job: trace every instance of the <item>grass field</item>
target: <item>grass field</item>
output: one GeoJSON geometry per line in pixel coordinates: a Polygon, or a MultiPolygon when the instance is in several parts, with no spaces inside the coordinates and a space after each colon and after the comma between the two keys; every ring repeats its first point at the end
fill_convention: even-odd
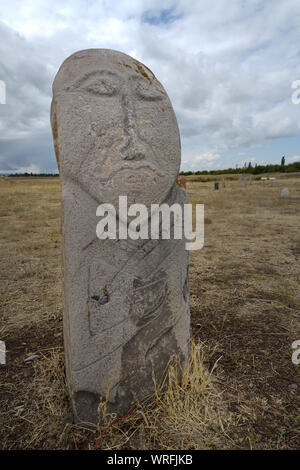
{"type": "Polygon", "coordinates": [[[190,202],[205,204],[205,245],[202,250],[190,253],[190,298],[193,345],[189,372],[184,374],[181,384],[176,377],[176,368],[171,368],[165,392],[158,390],[151,403],[137,406],[134,414],[112,424],[113,417],[94,430],[87,430],[73,424],[64,379],[61,290],[60,225],[60,194],[59,179],[15,178],[0,178],[1,247],[0,340],[5,340],[7,351],[7,365],[0,365],[0,449],[91,449],[103,430],[107,433],[98,444],[100,449],[300,449],[300,367],[292,364],[292,342],[300,338],[300,174],[276,174],[281,186],[276,189],[271,181],[253,181],[252,185],[238,188],[237,177],[230,177],[219,191],[213,191],[213,179],[203,182],[187,177],[190,202]],[[291,198],[283,200],[279,197],[282,187],[290,188],[291,198]],[[29,364],[24,364],[24,358],[31,354],[38,354],[41,358],[29,364]]]}

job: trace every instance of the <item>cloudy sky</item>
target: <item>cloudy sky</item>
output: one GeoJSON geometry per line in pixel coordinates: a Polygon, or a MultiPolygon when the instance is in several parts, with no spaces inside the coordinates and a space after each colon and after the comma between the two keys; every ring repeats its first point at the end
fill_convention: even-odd
{"type": "Polygon", "coordinates": [[[292,103],[293,82],[299,80],[299,97],[300,90],[300,0],[197,0],[68,0],[10,0],[0,0],[0,101],[3,101],[3,81],[6,86],[6,104],[0,104],[0,172],[51,172],[57,170],[53,149],[49,118],[52,81],[62,61],[75,51],[88,48],[112,48],[129,54],[147,65],[164,85],[172,101],[179,124],[182,144],[182,168],[195,170],[234,167],[249,161],[256,163],[279,162],[283,154],[288,162],[300,160],[300,105],[292,103]]]}

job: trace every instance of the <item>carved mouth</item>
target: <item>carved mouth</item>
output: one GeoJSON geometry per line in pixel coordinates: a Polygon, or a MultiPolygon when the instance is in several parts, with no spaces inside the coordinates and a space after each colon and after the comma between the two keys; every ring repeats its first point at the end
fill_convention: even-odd
{"type": "Polygon", "coordinates": [[[150,174],[156,174],[159,176],[163,176],[163,174],[154,166],[150,164],[146,163],[128,163],[130,162],[123,164],[118,166],[115,170],[114,169],[108,177],[112,177],[121,172],[128,171],[132,174],[136,176],[137,176],[137,173],[140,174],[144,172],[150,174]]]}
{"type": "Polygon", "coordinates": [[[136,185],[140,186],[144,184],[149,184],[150,182],[157,183],[165,175],[155,167],[151,165],[145,164],[135,164],[127,163],[119,166],[113,170],[105,181],[102,181],[106,188],[109,188],[110,186],[119,185],[123,183],[130,185],[136,185]]]}
{"type": "Polygon", "coordinates": [[[149,180],[153,181],[155,183],[160,177],[161,176],[157,174],[157,171],[152,168],[147,167],[133,168],[124,167],[119,170],[120,179],[124,180],[129,184],[134,184],[138,182],[141,184],[144,182],[149,182],[149,180]]]}

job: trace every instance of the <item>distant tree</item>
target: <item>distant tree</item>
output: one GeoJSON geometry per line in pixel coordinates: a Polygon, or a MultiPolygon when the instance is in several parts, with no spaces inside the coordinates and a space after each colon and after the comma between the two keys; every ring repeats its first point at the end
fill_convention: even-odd
{"type": "MultiPolygon", "coordinates": [[[[230,168],[219,170],[196,170],[195,172],[191,171],[181,171],[180,175],[188,176],[197,175],[210,175],[233,174],[250,173],[256,175],[263,173],[267,173],[280,172],[282,171],[287,172],[300,172],[300,161],[292,163],[286,165],[283,160],[284,166],[281,164],[276,164],[260,165],[256,163],[254,166],[248,164],[243,168],[230,168]]],[[[41,175],[34,175],[37,176],[60,176],[57,174],[52,174],[46,175],[45,173],[41,175]]],[[[19,174],[17,175],[8,175],[11,176],[22,176],[19,174]]]]}
{"type": "Polygon", "coordinates": [[[281,167],[284,168],[285,164],[285,156],[282,156],[281,161],[281,167]]]}
{"type": "Polygon", "coordinates": [[[5,176],[12,177],[49,177],[59,177],[59,174],[57,173],[41,173],[37,174],[29,173],[25,172],[27,173],[22,173],[8,174],[5,176]]]}

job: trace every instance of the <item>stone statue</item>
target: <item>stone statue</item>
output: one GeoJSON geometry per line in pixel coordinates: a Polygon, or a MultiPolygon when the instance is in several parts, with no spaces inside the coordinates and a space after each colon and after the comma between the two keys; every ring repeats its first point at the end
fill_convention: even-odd
{"type": "Polygon", "coordinates": [[[148,207],[152,204],[186,204],[187,198],[184,186],[176,184],[181,155],[179,133],[174,111],[165,90],[149,69],[138,61],[123,53],[105,49],[92,49],[77,52],[64,61],[54,80],[51,117],[54,145],[61,179],[64,293],[64,333],[67,381],[76,421],[96,423],[99,417],[99,401],[109,392],[108,411],[121,414],[129,410],[136,399],[145,400],[154,390],[153,373],[157,382],[161,380],[172,355],[178,355],[184,364],[189,350],[188,253],[185,249],[185,240],[151,240],[112,239],[100,240],[96,235],[97,216],[96,211],[99,204],[108,203],[118,208],[119,196],[127,196],[129,204],[140,203],[148,207]]]}

